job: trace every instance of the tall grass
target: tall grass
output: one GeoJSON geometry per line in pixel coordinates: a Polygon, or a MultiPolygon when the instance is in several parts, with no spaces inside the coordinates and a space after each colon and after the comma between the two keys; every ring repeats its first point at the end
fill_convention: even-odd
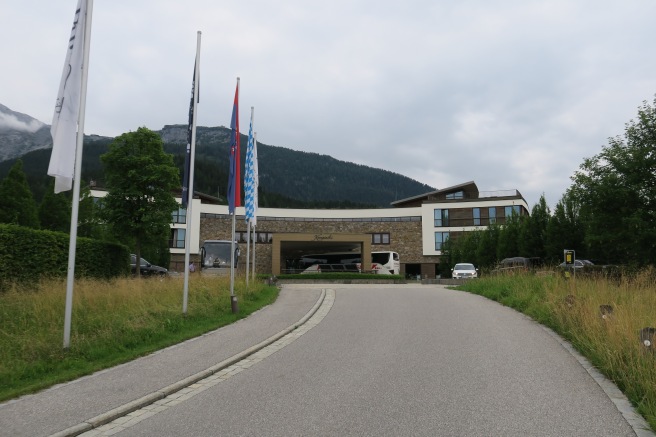
{"type": "Polygon", "coordinates": [[[588,278],[567,279],[556,275],[543,277],[524,275],[490,277],[468,282],[460,288],[498,301],[525,313],[541,323],[550,327],[572,343],[574,347],[590,360],[592,364],[616,384],[625,394],[654,430],[656,430],[656,356],[653,349],[648,349],[640,340],[640,329],[647,327],[656,327],[656,284],[654,270],[646,270],[638,275],[618,281],[588,278]],[[603,314],[600,306],[611,306],[612,314],[603,314]]]}
{"type": "Polygon", "coordinates": [[[238,298],[239,314],[232,314],[228,278],[193,275],[189,283],[187,314],[182,315],[182,278],[144,279],[123,278],[110,281],[80,280],[75,282],[70,347],[67,351],[63,349],[63,336],[66,284],[61,280],[45,280],[29,288],[16,286],[0,295],[0,401],[42,389],[146,354],[233,322],[274,301],[277,296],[278,289],[258,282],[247,288],[243,281],[236,281],[234,290],[238,298]]]}

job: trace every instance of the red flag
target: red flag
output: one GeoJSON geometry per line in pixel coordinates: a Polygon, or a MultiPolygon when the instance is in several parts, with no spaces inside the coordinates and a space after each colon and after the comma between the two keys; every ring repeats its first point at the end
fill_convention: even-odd
{"type": "Polygon", "coordinates": [[[228,187],[228,193],[229,213],[234,213],[234,208],[241,206],[240,169],[240,141],[238,108],[239,96],[239,78],[237,78],[237,85],[235,94],[231,124],[230,153],[230,167],[228,187]]]}

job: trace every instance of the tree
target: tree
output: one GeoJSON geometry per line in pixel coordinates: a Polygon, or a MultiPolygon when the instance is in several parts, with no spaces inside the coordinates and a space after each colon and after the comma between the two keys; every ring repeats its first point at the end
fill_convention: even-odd
{"type": "Polygon", "coordinates": [[[545,246],[546,260],[553,262],[561,262],[563,258],[563,250],[568,249],[575,250],[578,257],[586,257],[584,243],[584,230],[579,215],[580,208],[570,191],[567,191],[556,205],[552,216],[547,227],[545,242],[545,246]]]}
{"type": "Polygon", "coordinates": [[[108,152],[101,157],[105,170],[106,185],[109,193],[103,200],[102,217],[133,244],[134,252],[140,260],[143,245],[160,247],[163,240],[168,239],[172,213],[179,207],[172,193],[174,189],[179,188],[179,173],[170,154],[164,152],[161,138],[154,132],[142,126],[135,132],[124,133],[113,141],[108,152]]]}
{"type": "Polygon", "coordinates": [[[70,233],[71,211],[71,200],[68,192],[64,192],[56,194],[54,192],[54,179],[52,179],[47,190],[45,192],[39,208],[39,216],[42,229],[70,233]]]}
{"type": "Polygon", "coordinates": [[[500,229],[500,225],[494,224],[488,226],[488,228],[482,232],[477,251],[477,259],[481,268],[492,268],[498,260],[497,257],[497,248],[500,229]]]}
{"type": "Polygon", "coordinates": [[[27,181],[23,168],[23,164],[22,160],[17,160],[10,170],[6,178],[0,182],[0,222],[15,224],[32,228],[39,229],[39,224],[38,209],[27,181]]]}
{"type": "Polygon", "coordinates": [[[570,189],[573,196],[580,205],[581,218],[585,227],[585,243],[592,257],[615,263],[652,264],[656,261],[656,171],[656,100],[651,105],[645,101],[638,111],[638,118],[626,124],[624,136],[611,138],[600,154],[585,160],[572,178],[574,183],[570,189]]]}
{"type": "Polygon", "coordinates": [[[520,234],[521,221],[519,216],[513,213],[512,216],[507,218],[505,224],[500,227],[497,242],[497,257],[500,261],[505,258],[518,256],[519,251],[518,242],[520,234]]]}
{"type": "Polygon", "coordinates": [[[523,217],[521,221],[519,240],[519,255],[526,257],[537,257],[544,259],[546,255],[545,249],[546,233],[550,218],[550,212],[543,194],[533,208],[529,217],[523,217]]]}

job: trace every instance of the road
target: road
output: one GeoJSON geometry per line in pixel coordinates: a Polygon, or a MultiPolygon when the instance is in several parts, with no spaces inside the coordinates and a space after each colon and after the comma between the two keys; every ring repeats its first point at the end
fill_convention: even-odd
{"type": "Polygon", "coordinates": [[[481,297],[436,286],[406,285],[331,285],[323,304],[312,323],[243,364],[152,406],[82,436],[111,435],[132,436],[519,436],[636,436],[635,432],[600,386],[571,354],[545,329],[518,313],[481,297]]]}

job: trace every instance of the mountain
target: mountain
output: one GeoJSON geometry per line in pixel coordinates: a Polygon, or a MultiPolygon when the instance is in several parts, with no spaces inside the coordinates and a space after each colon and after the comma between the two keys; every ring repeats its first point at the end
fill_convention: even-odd
{"type": "MultiPolygon", "coordinates": [[[[258,142],[258,157],[260,196],[260,205],[264,207],[323,208],[388,207],[392,201],[436,190],[434,188],[397,173],[339,160],[326,155],[304,152],[258,142]]],[[[0,170],[0,178],[4,178],[17,158],[23,159],[25,173],[36,198],[40,199],[50,180],[46,173],[51,151],[51,140],[48,126],[26,115],[14,112],[0,105],[0,170]]],[[[227,188],[230,129],[223,127],[199,127],[196,132],[196,156],[194,190],[224,199],[227,188]]],[[[112,138],[85,135],[82,174],[82,180],[94,182],[102,188],[104,179],[100,156],[107,151],[112,138]]],[[[187,125],[167,125],[158,132],[163,140],[165,151],[174,155],[174,161],[182,173],[186,145],[187,125]]],[[[241,155],[242,168],[245,162],[247,135],[241,135],[241,155]]]]}
{"type": "Polygon", "coordinates": [[[49,129],[49,126],[27,115],[13,111],[0,103],[0,161],[18,157],[33,150],[52,147],[52,142],[49,129]]]}

